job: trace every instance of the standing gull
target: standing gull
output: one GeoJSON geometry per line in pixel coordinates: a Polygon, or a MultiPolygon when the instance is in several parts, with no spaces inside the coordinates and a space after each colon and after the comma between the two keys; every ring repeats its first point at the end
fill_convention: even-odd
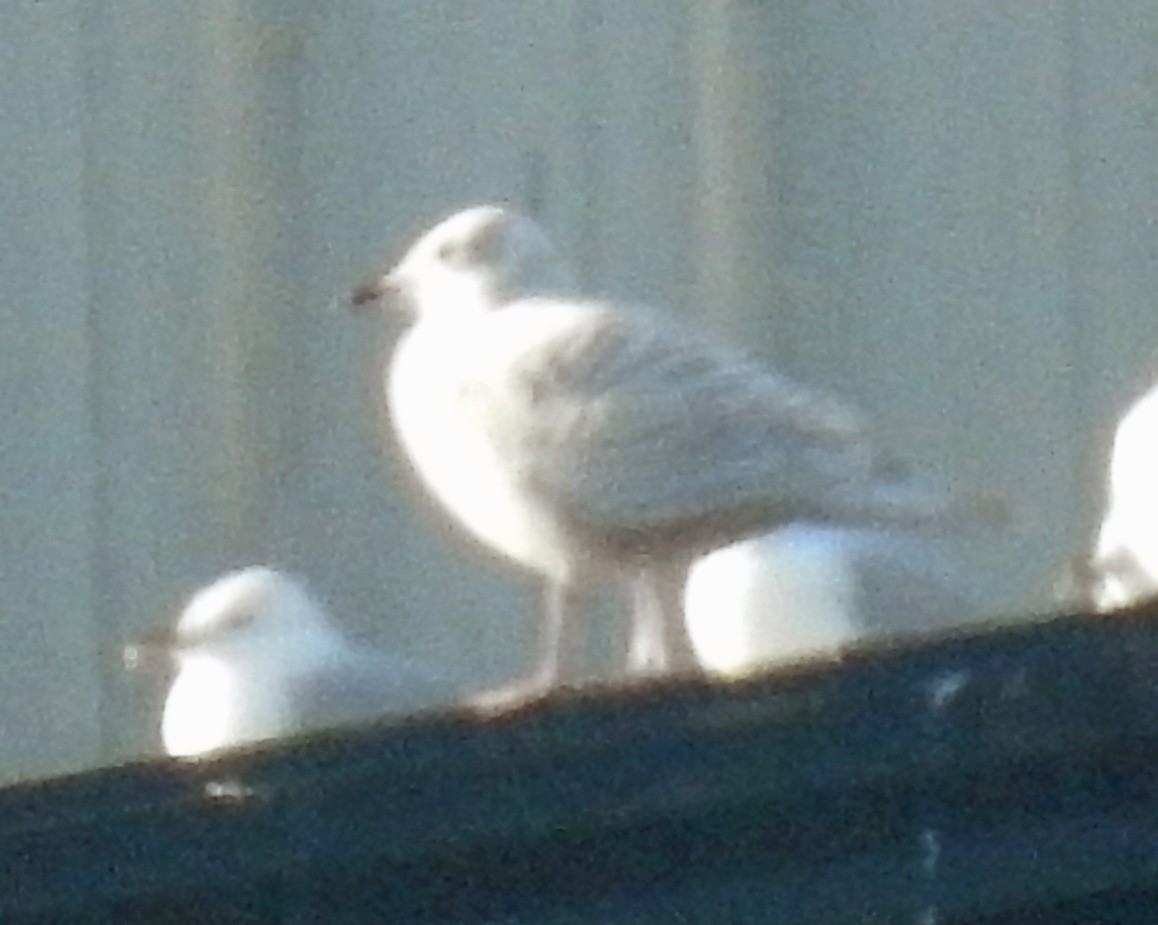
{"type": "Polygon", "coordinates": [[[546,593],[538,666],[528,678],[494,693],[495,706],[540,693],[567,677],[568,638],[580,620],[577,596],[583,584],[610,574],[628,577],[634,592],[631,670],[689,672],[698,667],[682,614],[683,579],[689,561],[703,551],[774,525],[802,519],[872,522],[910,516],[891,488],[873,480],[873,463],[858,418],[843,406],[759,367],[741,354],[713,344],[700,331],[655,312],[576,294],[564,264],[534,221],[503,208],[484,205],[454,214],[418,239],[395,267],[352,294],[356,306],[387,300],[413,322],[395,348],[385,384],[393,426],[422,482],[468,531],[499,552],[544,576],[546,593]]]}
{"type": "Polygon", "coordinates": [[[268,568],[252,567],[229,574],[195,593],[167,636],[126,648],[126,660],[131,666],[150,648],[161,647],[174,659],[177,671],[164,704],[161,733],[164,750],[172,756],[197,756],[225,748],[363,721],[448,700],[447,689],[433,673],[413,662],[349,642],[300,579],[268,568]]]}
{"type": "Polygon", "coordinates": [[[1090,567],[1093,603],[1102,611],[1125,606],[1158,593],[1158,385],[1134,403],[1123,416],[1116,430],[1109,469],[1108,487],[1109,501],[1107,511],[1100,528],[1090,567]]]}

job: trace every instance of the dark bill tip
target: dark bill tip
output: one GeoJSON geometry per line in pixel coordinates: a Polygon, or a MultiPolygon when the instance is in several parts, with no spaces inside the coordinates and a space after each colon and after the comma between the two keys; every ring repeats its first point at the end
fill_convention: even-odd
{"type": "Polygon", "coordinates": [[[392,271],[355,287],[350,294],[349,309],[356,312],[364,312],[367,306],[383,306],[389,310],[386,314],[413,320],[413,309],[407,294],[407,288],[397,273],[392,271]]]}
{"type": "Polygon", "coordinates": [[[350,296],[351,305],[355,308],[360,308],[368,304],[377,302],[383,297],[383,288],[380,281],[376,281],[357,286],[352,292],[350,296]]]}

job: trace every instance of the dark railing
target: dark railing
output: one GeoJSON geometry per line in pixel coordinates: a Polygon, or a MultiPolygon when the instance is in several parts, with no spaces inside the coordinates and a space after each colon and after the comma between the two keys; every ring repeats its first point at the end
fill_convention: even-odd
{"type": "Polygon", "coordinates": [[[535,708],[495,720],[441,714],[236,753],[211,761],[139,763],[0,791],[0,922],[237,923],[686,923],[1067,923],[1158,922],[1158,606],[1110,617],[1077,616],[874,651],[739,683],[666,682],[632,690],[563,694],[535,708]]]}

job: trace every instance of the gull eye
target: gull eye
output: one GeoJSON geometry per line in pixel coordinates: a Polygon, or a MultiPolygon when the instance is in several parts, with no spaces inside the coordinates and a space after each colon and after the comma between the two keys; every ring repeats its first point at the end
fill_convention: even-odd
{"type": "Polygon", "coordinates": [[[463,255],[463,249],[459,241],[453,240],[445,240],[438,248],[436,253],[439,260],[450,263],[460,262],[463,255]]]}
{"type": "Polygon", "coordinates": [[[234,631],[245,628],[253,623],[256,618],[255,612],[249,609],[244,609],[231,614],[225,625],[229,630],[234,631]]]}

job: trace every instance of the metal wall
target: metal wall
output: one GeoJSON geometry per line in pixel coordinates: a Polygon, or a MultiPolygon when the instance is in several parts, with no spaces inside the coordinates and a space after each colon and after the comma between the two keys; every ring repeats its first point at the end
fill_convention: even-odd
{"type": "Polygon", "coordinates": [[[304,571],[354,630],[484,679],[502,677],[524,664],[530,587],[454,533],[425,503],[397,454],[384,446],[377,378],[384,341],[374,324],[348,318],[333,305],[355,276],[439,215],[468,202],[505,197],[533,207],[567,244],[591,286],[701,315],[794,374],[847,394],[876,416],[885,442],[964,487],[1013,494],[1018,522],[1003,534],[971,537],[963,550],[1008,607],[1027,610],[1097,517],[1100,470],[1114,413],[1156,373],[1158,253],[1153,224],[1158,211],[1158,11],[1142,0],[1042,2],[1015,9],[994,0],[842,2],[506,0],[305,4],[211,0],[196,4],[13,0],[0,33],[0,204],[0,386],[5,396],[0,461],[0,778],[48,774],[121,759],[153,746],[155,710],[119,669],[119,646],[174,611],[193,587],[232,566],[263,560],[304,571]]]}

